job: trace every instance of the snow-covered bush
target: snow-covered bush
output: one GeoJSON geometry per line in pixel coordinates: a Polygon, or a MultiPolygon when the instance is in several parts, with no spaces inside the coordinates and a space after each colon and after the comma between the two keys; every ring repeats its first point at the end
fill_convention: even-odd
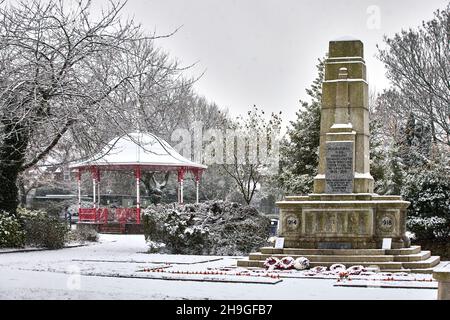
{"type": "Polygon", "coordinates": [[[144,210],[143,215],[144,234],[153,252],[158,250],[164,252],[190,254],[241,255],[247,254],[251,251],[265,244],[269,235],[270,219],[260,214],[255,208],[230,202],[218,201],[211,201],[206,203],[181,205],[176,204],[160,205],[153,205],[144,210]]]}
{"type": "Polygon", "coordinates": [[[58,202],[51,201],[47,201],[43,207],[33,208],[34,209],[40,209],[45,210],[48,216],[52,216],[57,217],[63,216],[65,211],[67,211],[69,207],[74,205],[74,200],[66,200],[58,202]]]}
{"type": "Polygon", "coordinates": [[[6,212],[2,211],[0,214],[0,247],[22,247],[24,244],[25,236],[22,230],[20,222],[16,217],[10,215],[6,212]]]}
{"type": "Polygon", "coordinates": [[[407,201],[411,201],[411,204],[408,209],[408,214],[412,216],[431,217],[441,217],[450,220],[450,172],[448,168],[437,167],[429,170],[424,169],[420,170],[413,170],[406,175],[402,189],[402,195],[407,201]]]}
{"type": "Polygon", "coordinates": [[[151,253],[157,253],[163,251],[165,251],[164,250],[166,246],[164,243],[157,242],[149,240],[148,242],[147,240],[147,244],[149,248],[148,252],[151,253]]]}
{"type": "Polygon", "coordinates": [[[192,254],[203,254],[206,246],[207,238],[206,233],[208,232],[207,228],[204,228],[196,223],[195,210],[190,211],[191,206],[165,205],[152,205],[144,210],[143,220],[144,232],[146,239],[150,245],[150,252],[165,251],[177,254],[179,253],[192,254]]]}
{"type": "Polygon", "coordinates": [[[437,163],[432,163],[429,168],[422,168],[415,170],[411,170],[405,177],[402,189],[402,195],[404,199],[412,203],[408,208],[408,215],[409,219],[407,223],[408,230],[414,233],[416,240],[436,240],[445,241],[449,239],[450,235],[450,172],[447,166],[437,163]]]}
{"type": "Polygon", "coordinates": [[[412,217],[407,220],[407,229],[414,234],[414,240],[431,240],[435,239],[444,241],[448,239],[450,234],[450,226],[448,222],[445,218],[435,217],[427,217],[423,218],[419,217],[412,217]]]}
{"type": "Polygon", "coordinates": [[[54,249],[62,248],[67,240],[68,232],[68,228],[65,224],[60,222],[57,217],[49,216],[45,211],[32,211],[24,209],[18,209],[18,213],[23,222],[25,234],[25,242],[29,245],[54,249]]]}
{"type": "Polygon", "coordinates": [[[69,238],[71,241],[75,241],[83,243],[87,241],[88,242],[97,242],[98,240],[98,234],[96,230],[92,228],[78,228],[69,232],[69,238]]]}

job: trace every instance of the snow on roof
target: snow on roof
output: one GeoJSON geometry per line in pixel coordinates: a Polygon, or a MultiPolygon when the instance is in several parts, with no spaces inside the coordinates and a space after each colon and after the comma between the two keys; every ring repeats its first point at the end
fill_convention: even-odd
{"type": "Polygon", "coordinates": [[[153,167],[165,167],[173,169],[184,167],[202,169],[206,169],[207,166],[193,162],[182,156],[164,140],[150,133],[133,132],[111,140],[105,148],[101,152],[87,160],[70,166],[72,168],[85,168],[91,166],[127,167],[137,165],[153,167]]]}
{"type": "Polygon", "coordinates": [[[361,40],[352,36],[347,35],[331,40],[334,41],[357,41],[361,40]]]}

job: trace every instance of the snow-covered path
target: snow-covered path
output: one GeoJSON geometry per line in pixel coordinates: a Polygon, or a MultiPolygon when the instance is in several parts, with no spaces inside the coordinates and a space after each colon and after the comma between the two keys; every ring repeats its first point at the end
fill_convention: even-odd
{"type": "Polygon", "coordinates": [[[44,251],[0,254],[0,299],[187,299],[223,299],[227,300],[244,299],[265,299],[269,300],[282,299],[344,299],[348,300],[365,299],[436,299],[437,290],[429,289],[393,289],[334,287],[335,280],[299,279],[286,279],[276,284],[233,283],[164,280],[152,279],[140,279],[112,277],[111,275],[120,275],[135,274],[138,269],[171,263],[180,270],[204,270],[208,267],[222,267],[235,265],[236,258],[228,257],[194,256],[145,254],[147,248],[143,236],[129,235],[101,235],[99,243],[87,246],[53,251],[44,251]],[[196,264],[185,264],[192,261],[196,264]]]}

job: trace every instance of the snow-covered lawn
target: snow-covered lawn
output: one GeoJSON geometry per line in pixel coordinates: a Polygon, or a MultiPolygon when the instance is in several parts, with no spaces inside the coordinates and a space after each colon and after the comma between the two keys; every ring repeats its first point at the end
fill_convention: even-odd
{"type": "Polygon", "coordinates": [[[187,299],[223,299],[227,300],[256,299],[398,299],[437,299],[437,289],[395,289],[374,287],[368,288],[334,286],[336,279],[306,279],[294,277],[266,277],[262,272],[260,277],[240,275],[233,275],[240,269],[234,269],[237,257],[196,256],[176,255],[146,254],[147,247],[143,235],[101,235],[99,243],[78,247],[52,251],[42,251],[11,253],[0,253],[0,299],[187,299]],[[215,280],[237,282],[197,281],[191,280],[215,280]],[[141,272],[145,269],[151,272],[141,272]]]}

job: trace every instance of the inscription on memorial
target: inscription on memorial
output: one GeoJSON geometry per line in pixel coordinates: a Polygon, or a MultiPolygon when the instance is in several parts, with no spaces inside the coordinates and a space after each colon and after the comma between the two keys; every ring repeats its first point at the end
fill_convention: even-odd
{"type": "Polygon", "coordinates": [[[326,149],[326,171],[325,175],[326,185],[325,193],[338,194],[353,193],[353,142],[349,141],[350,142],[327,142],[326,149]]]}
{"type": "Polygon", "coordinates": [[[291,215],[287,217],[286,220],[287,229],[291,231],[297,230],[299,226],[299,220],[296,216],[291,215]]]}
{"type": "Polygon", "coordinates": [[[378,223],[380,231],[385,232],[392,232],[394,231],[395,223],[395,217],[391,214],[387,213],[387,214],[382,215],[378,223]]]}

